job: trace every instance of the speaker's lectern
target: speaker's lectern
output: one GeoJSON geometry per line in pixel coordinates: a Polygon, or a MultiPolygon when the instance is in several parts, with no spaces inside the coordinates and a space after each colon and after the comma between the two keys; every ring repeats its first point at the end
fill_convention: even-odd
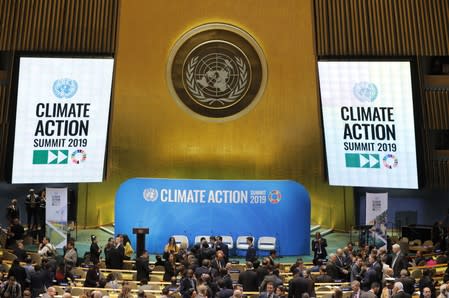
{"type": "Polygon", "coordinates": [[[136,234],[136,256],[139,257],[145,249],[145,235],[149,233],[149,228],[133,228],[133,234],[136,234]]]}

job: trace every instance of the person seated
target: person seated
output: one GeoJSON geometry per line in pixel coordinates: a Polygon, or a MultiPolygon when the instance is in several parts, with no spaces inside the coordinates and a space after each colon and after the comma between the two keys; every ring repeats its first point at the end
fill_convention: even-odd
{"type": "Polygon", "coordinates": [[[326,266],[325,265],[321,265],[319,268],[319,272],[320,274],[315,278],[315,282],[320,283],[330,283],[334,282],[333,278],[327,274],[326,270],[326,266]]]}
{"type": "Polygon", "coordinates": [[[106,279],[106,283],[104,287],[104,288],[117,289],[121,288],[120,283],[119,285],[118,280],[116,274],[112,273],[111,273],[107,275],[106,279]]]}
{"type": "Polygon", "coordinates": [[[161,256],[160,255],[156,255],[155,258],[156,258],[156,262],[155,262],[154,266],[164,266],[165,264],[165,262],[163,261],[161,256]]]}

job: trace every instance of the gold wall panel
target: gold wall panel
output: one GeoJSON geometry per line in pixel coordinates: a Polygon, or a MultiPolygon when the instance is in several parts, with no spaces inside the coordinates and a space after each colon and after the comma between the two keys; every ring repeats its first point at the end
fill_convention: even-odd
{"type": "Polygon", "coordinates": [[[319,56],[334,55],[446,55],[449,50],[449,1],[443,0],[343,0],[336,1],[328,0],[314,0],[314,6],[317,52],[319,56]]]}
{"type": "Polygon", "coordinates": [[[312,198],[312,222],[343,229],[352,224],[354,214],[351,188],[329,187],[324,178],[323,153],[317,89],[316,59],[314,49],[312,1],[283,0],[281,6],[278,1],[271,0],[219,1],[182,0],[172,1],[159,0],[147,1],[121,1],[116,61],[114,95],[108,157],[108,175],[105,183],[80,185],[78,216],[78,224],[89,226],[114,222],[114,196],[120,184],[131,177],[230,179],[292,179],[304,184],[312,198]],[[166,82],[166,64],[171,47],[182,34],[194,27],[208,22],[224,22],[240,27],[250,33],[262,47],[268,63],[268,79],[265,92],[258,104],[247,114],[235,120],[219,123],[202,121],[183,111],[171,97],[166,82]]]}

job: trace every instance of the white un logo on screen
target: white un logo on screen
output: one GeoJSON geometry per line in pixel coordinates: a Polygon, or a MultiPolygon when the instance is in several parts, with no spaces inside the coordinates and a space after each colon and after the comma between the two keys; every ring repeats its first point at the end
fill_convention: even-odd
{"type": "Polygon", "coordinates": [[[152,188],[148,189],[145,189],[143,193],[143,197],[146,201],[151,202],[153,202],[157,200],[158,196],[158,191],[156,189],[152,188]]]}
{"type": "Polygon", "coordinates": [[[54,95],[58,98],[65,98],[67,99],[73,97],[77,91],[78,87],[77,81],[71,79],[65,78],[61,79],[59,79],[54,81],[53,86],[53,91],[54,95]]]}
{"type": "Polygon", "coordinates": [[[370,82],[359,82],[354,85],[353,89],[353,93],[354,95],[359,101],[364,102],[372,102],[377,98],[378,94],[378,90],[375,84],[370,82]]]}

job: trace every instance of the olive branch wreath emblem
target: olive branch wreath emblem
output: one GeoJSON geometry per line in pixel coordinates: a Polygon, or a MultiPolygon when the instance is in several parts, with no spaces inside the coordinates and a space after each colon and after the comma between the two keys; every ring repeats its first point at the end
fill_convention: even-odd
{"type": "Polygon", "coordinates": [[[239,71],[239,78],[237,86],[231,92],[227,98],[214,98],[206,97],[200,87],[196,84],[194,74],[194,69],[196,65],[199,61],[199,55],[191,59],[187,66],[185,74],[187,87],[190,93],[199,101],[206,104],[211,105],[217,102],[221,103],[223,106],[226,103],[232,103],[241,96],[244,92],[248,83],[248,75],[247,68],[245,64],[242,59],[238,57],[234,57],[238,67],[239,71]]]}

